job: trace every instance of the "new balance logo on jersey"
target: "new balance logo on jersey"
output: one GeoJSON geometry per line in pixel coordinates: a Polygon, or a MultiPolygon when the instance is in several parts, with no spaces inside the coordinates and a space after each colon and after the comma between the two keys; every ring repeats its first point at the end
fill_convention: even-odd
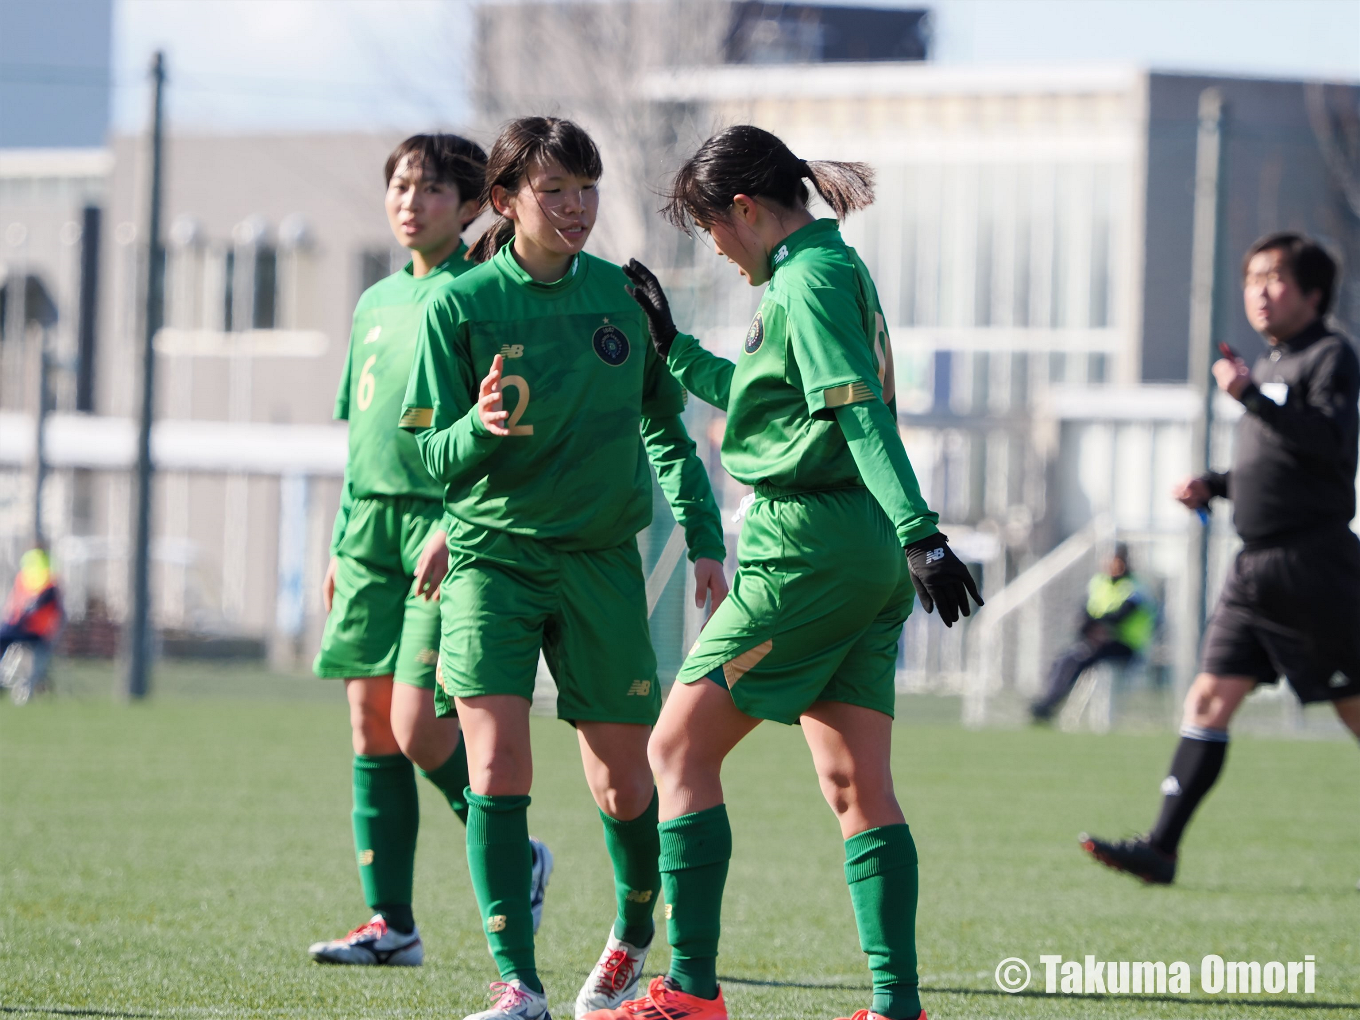
{"type": "Polygon", "coordinates": [[[631,684],[627,693],[628,696],[649,696],[651,688],[651,680],[635,680],[631,684]]]}
{"type": "Polygon", "coordinates": [[[772,264],[778,266],[786,257],[787,259],[789,253],[786,245],[781,245],[772,258],[772,264]]]}
{"type": "Polygon", "coordinates": [[[366,334],[363,341],[364,344],[370,344],[376,342],[380,337],[382,330],[382,326],[373,326],[366,334]]]}
{"type": "Polygon", "coordinates": [[[511,359],[522,358],[524,351],[524,346],[519,344],[509,345],[511,344],[503,345],[499,353],[503,358],[511,359]]]}

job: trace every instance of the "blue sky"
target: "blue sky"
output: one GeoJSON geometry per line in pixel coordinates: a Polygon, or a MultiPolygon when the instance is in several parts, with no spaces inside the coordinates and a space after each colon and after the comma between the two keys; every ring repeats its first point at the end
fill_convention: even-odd
{"type": "MultiPolygon", "coordinates": [[[[153,49],[166,48],[171,77],[170,116],[176,129],[198,131],[356,130],[461,124],[470,112],[466,78],[472,46],[474,0],[115,0],[114,53],[114,119],[118,130],[136,130],[144,120],[147,99],[142,82],[153,49]]],[[[942,65],[1129,62],[1160,69],[1271,76],[1360,80],[1360,0],[920,0],[934,11],[934,59],[942,65]]]]}

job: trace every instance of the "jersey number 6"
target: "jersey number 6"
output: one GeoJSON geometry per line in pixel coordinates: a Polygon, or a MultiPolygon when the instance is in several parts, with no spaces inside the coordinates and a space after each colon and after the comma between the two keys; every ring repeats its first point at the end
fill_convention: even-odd
{"type": "Polygon", "coordinates": [[[356,398],[359,411],[367,410],[371,404],[374,398],[376,383],[375,377],[369,371],[377,361],[377,356],[373,355],[368,358],[362,366],[357,388],[356,398]]]}
{"type": "Polygon", "coordinates": [[[525,425],[518,424],[525,412],[529,403],[530,395],[529,385],[523,377],[516,375],[509,375],[502,378],[501,382],[502,388],[514,388],[518,394],[518,400],[506,423],[506,428],[511,436],[526,436],[533,435],[534,429],[533,424],[525,425]]]}

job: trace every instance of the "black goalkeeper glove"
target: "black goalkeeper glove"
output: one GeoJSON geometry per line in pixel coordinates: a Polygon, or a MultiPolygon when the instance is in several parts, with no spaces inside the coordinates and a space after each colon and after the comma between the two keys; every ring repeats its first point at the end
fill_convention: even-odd
{"type": "Polygon", "coordinates": [[[970,616],[969,595],[979,607],[984,604],[970,572],[951,550],[945,534],[937,533],[905,547],[911,579],[923,608],[928,613],[938,608],[940,619],[950,628],[961,615],[970,616]]]}
{"type": "Polygon", "coordinates": [[[651,271],[635,258],[621,268],[632,285],[631,295],[643,310],[648,320],[650,336],[654,347],[663,361],[667,358],[678,330],[673,321],[666,296],[659,282],[651,271]]]}

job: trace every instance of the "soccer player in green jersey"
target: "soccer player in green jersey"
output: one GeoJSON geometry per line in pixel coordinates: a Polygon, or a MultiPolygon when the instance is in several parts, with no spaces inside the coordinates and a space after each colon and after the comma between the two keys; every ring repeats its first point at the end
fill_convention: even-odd
{"type": "Polygon", "coordinates": [[[538,1020],[549,1015],[536,967],[528,898],[530,858],[526,819],[532,776],[529,713],[540,648],[558,684],[558,716],[574,724],[588,784],[599,808],[615,881],[616,913],[605,949],[577,997],[576,1014],[621,1003],[633,993],[654,931],[652,916],[660,889],[656,791],[645,751],[661,702],[636,534],[651,522],[651,467],[686,537],[700,604],[724,598],[722,523],[703,467],[680,420],[684,394],[648,340],[648,328],[619,267],[582,252],[596,218],[601,159],[590,136],[570,121],[534,117],[509,124],[490,151],[484,196],[501,217],[473,248],[482,263],[429,303],[401,423],[414,432],[430,475],[445,485],[450,563],[442,588],[441,697],[453,699],[467,742],[470,774],[467,857],[485,929],[502,980],[492,984],[494,1006],[475,1020],[538,1020]]]}
{"type": "Polygon", "coordinates": [[[678,333],[657,279],[636,260],[626,267],[658,351],[689,391],[728,413],[721,455],[729,474],[756,489],[741,532],[733,592],[710,619],[682,667],[648,749],[660,790],[661,863],[672,957],[669,975],[653,980],[645,997],[589,1016],[594,1020],[727,1020],[716,973],[721,903],[732,843],[720,776],[725,756],[763,720],[802,724],[824,794],[842,827],[848,880],[862,949],[868,954],[874,989],[872,1007],[854,1013],[854,1020],[914,1020],[921,1017],[915,947],[917,852],[893,790],[890,756],[896,649],[916,589],[927,611],[936,606],[949,626],[979,598],[968,570],[951,552],[921,494],[896,428],[891,348],[874,285],[860,258],[842,240],[836,219],[815,220],[806,208],[808,179],[839,218],[872,202],[871,171],[862,164],[803,162],[769,131],[739,125],[709,139],[676,175],[667,212],[678,226],[703,228],[752,285],[769,284],[735,363],[706,352],[693,337],[678,333]]]}
{"type": "MultiPolygon", "coordinates": [[[[444,793],[454,811],[465,819],[466,756],[455,719],[436,718],[433,698],[439,626],[438,588],[448,557],[441,517],[443,486],[428,475],[413,438],[396,426],[425,304],[471,266],[459,235],[479,212],[486,156],[479,146],[454,134],[415,135],[400,144],[387,160],[385,206],[392,232],[412,257],[407,266],[366,290],[355,309],[350,346],[336,402],[335,418],[349,420],[349,455],[323,595],[329,613],[315,670],[318,676],[344,678],[350,710],[353,748],[353,827],[363,891],[374,917],[341,939],[313,944],[310,953],[319,962],[373,965],[418,965],[424,951],[412,914],[412,881],[419,817],[414,765],[444,793]]],[[[536,892],[540,901],[551,858],[542,847],[536,892]]]]}

